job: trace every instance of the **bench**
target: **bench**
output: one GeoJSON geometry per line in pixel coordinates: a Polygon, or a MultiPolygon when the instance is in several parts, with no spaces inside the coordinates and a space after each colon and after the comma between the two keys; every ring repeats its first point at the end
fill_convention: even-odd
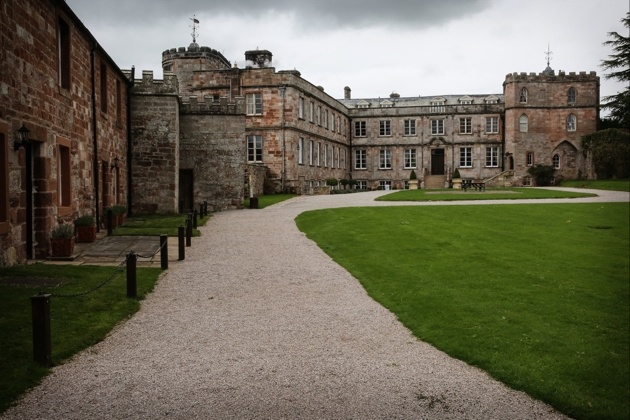
{"type": "Polygon", "coordinates": [[[478,191],[485,191],[485,182],[481,180],[477,180],[463,179],[461,185],[461,189],[462,189],[466,192],[468,188],[473,188],[478,191]]]}

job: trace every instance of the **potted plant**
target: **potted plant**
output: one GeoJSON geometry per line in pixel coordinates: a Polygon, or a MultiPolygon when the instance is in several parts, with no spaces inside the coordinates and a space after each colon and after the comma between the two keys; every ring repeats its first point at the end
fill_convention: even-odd
{"type": "Polygon", "coordinates": [[[76,219],[74,223],[76,231],[76,241],[81,243],[84,242],[94,242],[96,239],[96,229],[95,218],[91,215],[84,215],[76,219]]]}
{"type": "Polygon", "coordinates": [[[53,257],[68,257],[72,255],[74,251],[74,229],[71,224],[61,223],[52,230],[50,239],[51,247],[51,253],[53,257]]]}
{"type": "Polygon", "coordinates": [[[453,173],[452,180],[454,190],[455,189],[461,189],[461,177],[458,169],[457,167],[453,173]]]}
{"type": "Polygon", "coordinates": [[[111,207],[113,214],[113,215],[116,220],[117,221],[113,225],[119,226],[123,224],[124,222],[127,210],[125,206],[123,205],[115,205],[111,207]]]}
{"type": "Polygon", "coordinates": [[[408,182],[410,191],[411,190],[417,190],[418,188],[418,183],[417,176],[415,172],[415,170],[412,170],[410,174],[409,182],[408,182]]]}

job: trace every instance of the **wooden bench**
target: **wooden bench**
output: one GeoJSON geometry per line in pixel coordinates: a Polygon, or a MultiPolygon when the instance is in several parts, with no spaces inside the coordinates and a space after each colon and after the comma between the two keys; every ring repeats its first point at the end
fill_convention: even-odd
{"type": "Polygon", "coordinates": [[[481,180],[462,179],[461,188],[462,189],[466,192],[468,188],[473,188],[478,191],[485,191],[485,182],[481,180]]]}

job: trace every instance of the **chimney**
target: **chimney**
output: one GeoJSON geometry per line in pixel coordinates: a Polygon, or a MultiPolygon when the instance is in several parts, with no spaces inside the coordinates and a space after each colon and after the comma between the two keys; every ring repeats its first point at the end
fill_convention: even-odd
{"type": "Polygon", "coordinates": [[[351,91],[350,87],[346,86],[345,88],[344,86],[344,99],[351,99],[351,91]]]}

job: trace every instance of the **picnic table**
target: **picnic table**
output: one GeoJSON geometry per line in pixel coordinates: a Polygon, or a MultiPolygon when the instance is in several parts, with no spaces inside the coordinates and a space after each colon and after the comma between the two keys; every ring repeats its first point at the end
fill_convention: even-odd
{"type": "Polygon", "coordinates": [[[485,191],[485,182],[482,180],[462,179],[461,188],[466,192],[468,188],[473,188],[478,191],[485,191]]]}

